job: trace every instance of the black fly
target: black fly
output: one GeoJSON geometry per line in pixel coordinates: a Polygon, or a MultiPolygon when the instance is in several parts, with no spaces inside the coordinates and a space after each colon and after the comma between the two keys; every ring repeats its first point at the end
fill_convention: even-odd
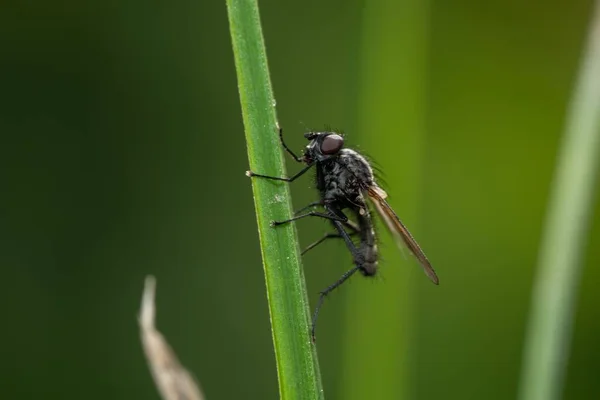
{"type": "Polygon", "coordinates": [[[281,142],[286,151],[298,162],[305,163],[306,167],[290,178],[267,176],[248,171],[247,176],[291,182],[305,173],[312,167],[316,166],[316,182],[320,195],[320,201],[311,204],[298,211],[295,217],[284,221],[272,221],[273,226],[285,224],[309,216],[316,216],[330,220],[337,232],[329,233],[303,251],[304,253],[329,238],[342,238],[353,256],[355,267],[346,272],[334,283],[321,292],[313,317],[311,334],[314,342],[318,314],[326,296],[359,270],[364,276],[373,276],[377,273],[378,253],[371,215],[366,199],[369,199],[398,243],[406,246],[417,259],[432,282],[438,284],[439,280],[429,261],[410,233],[386,201],[387,193],[376,184],[371,166],[366,159],[355,151],[343,147],[344,141],[342,136],[334,132],[309,132],[304,135],[309,142],[301,158],[295,155],[284,142],[282,129],[279,130],[281,142]],[[349,209],[356,219],[357,223],[351,222],[342,210],[349,209]],[[316,206],[322,206],[325,212],[314,211],[302,212],[316,206]],[[355,235],[359,237],[356,243],[350,237],[355,235]]]}

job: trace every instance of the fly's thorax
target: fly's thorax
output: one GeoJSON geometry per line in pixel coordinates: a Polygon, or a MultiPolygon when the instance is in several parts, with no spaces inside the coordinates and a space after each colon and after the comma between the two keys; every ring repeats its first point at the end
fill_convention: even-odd
{"type": "Polygon", "coordinates": [[[342,149],[339,153],[339,161],[358,182],[366,188],[374,184],[374,178],[373,171],[368,161],[359,153],[351,149],[342,149]]]}
{"type": "Polygon", "coordinates": [[[334,202],[345,203],[349,196],[355,197],[353,195],[355,190],[352,189],[352,184],[349,179],[351,178],[348,172],[343,165],[339,162],[339,158],[335,157],[324,162],[319,163],[317,175],[318,183],[319,188],[326,202],[334,202]]]}
{"type": "Polygon", "coordinates": [[[343,149],[339,151],[338,155],[322,162],[318,163],[318,186],[326,201],[336,201],[342,203],[356,204],[361,203],[362,195],[363,191],[374,185],[373,172],[369,164],[365,158],[358,153],[350,149],[343,149]]]}

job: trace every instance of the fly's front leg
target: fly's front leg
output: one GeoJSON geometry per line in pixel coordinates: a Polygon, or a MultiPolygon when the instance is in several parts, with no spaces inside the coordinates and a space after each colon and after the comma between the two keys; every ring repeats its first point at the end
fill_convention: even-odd
{"type": "Polygon", "coordinates": [[[246,175],[249,177],[255,177],[267,179],[272,180],[284,181],[290,183],[308,171],[314,164],[315,163],[310,163],[312,164],[309,164],[295,175],[289,178],[285,177],[276,177],[265,175],[255,173],[251,171],[246,171],[246,175]]]}
{"type": "Polygon", "coordinates": [[[290,154],[296,162],[303,162],[302,158],[298,157],[286,144],[283,138],[283,130],[280,126],[279,128],[279,135],[281,143],[284,148],[288,154],[290,154]]]}
{"type": "Polygon", "coordinates": [[[289,219],[281,221],[272,221],[270,226],[277,226],[285,224],[307,217],[314,216],[326,219],[333,221],[342,222],[347,222],[347,218],[345,219],[338,216],[323,213],[315,211],[311,211],[304,214],[298,215],[289,219]]]}

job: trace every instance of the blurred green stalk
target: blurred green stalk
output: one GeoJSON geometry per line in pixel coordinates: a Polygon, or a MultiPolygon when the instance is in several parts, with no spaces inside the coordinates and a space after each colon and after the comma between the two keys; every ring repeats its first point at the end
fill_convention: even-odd
{"type": "MultiPolygon", "coordinates": [[[[361,69],[356,140],[384,171],[390,203],[422,244],[422,238],[416,225],[423,168],[423,152],[425,140],[428,34],[430,6],[428,1],[411,0],[407,1],[376,0],[365,2],[362,13],[361,69]]],[[[386,231],[379,222],[382,247],[381,278],[375,278],[376,283],[355,285],[347,294],[347,314],[344,332],[344,378],[341,382],[341,398],[346,400],[373,399],[405,399],[414,397],[411,376],[412,352],[409,346],[414,337],[413,313],[417,284],[429,285],[412,256],[403,257],[386,231]],[[357,371],[362,371],[360,380],[355,378],[357,371]]]]}
{"type": "MultiPolygon", "coordinates": [[[[268,300],[276,358],[281,399],[322,399],[323,395],[316,353],[310,339],[308,303],[303,272],[301,267],[297,236],[293,223],[274,229],[269,225],[270,221],[290,218],[292,213],[289,189],[287,183],[253,179],[252,183],[266,283],[268,300]]],[[[227,6],[249,159],[250,169],[256,172],[276,176],[285,176],[286,172],[277,130],[276,114],[258,8],[256,0],[227,0],[227,6]]]]}
{"type": "Polygon", "coordinates": [[[560,398],[568,359],[574,311],[582,263],[582,254],[586,240],[594,197],[594,185],[597,176],[600,141],[600,2],[598,2],[592,15],[589,36],[568,116],[553,185],[545,229],[541,244],[536,283],[533,291],[532,306],[525,346],[520,391],[520,400],[551,400],[560,398]]]}

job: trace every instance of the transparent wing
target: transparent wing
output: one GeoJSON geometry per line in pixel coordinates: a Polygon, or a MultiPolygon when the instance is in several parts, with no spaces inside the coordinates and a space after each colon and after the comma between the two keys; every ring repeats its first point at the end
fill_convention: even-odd
{"type": "Polygon", "coordinates": [[[385,199],[388,195],[382,189],[377,186],[371,186],[367,192],[369,197],[381,217],[384,221],[399,246],[405,245],[417,259],[423,268],[426,274],[435,285],[439,284],[439,280],[432,266],[418,244],[390,206],[385,199]]]}

